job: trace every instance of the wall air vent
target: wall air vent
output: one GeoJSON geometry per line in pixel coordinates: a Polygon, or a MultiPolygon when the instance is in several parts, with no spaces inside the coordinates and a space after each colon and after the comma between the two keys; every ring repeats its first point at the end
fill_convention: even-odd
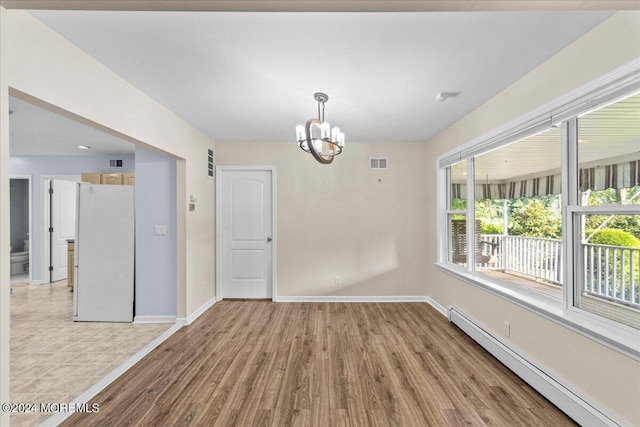
{"type": "Polygon", "coordinates": [[[124,163],[125,162],[121,159],[110,159],[109,162],[109,167],[112,168],[122,168],[124,163]]]}
{"type": "Polygon", "coordinates": [[[371,157],[373,158],[369,158],[369,169],[387,169],[388,165],[388,158],[384,157],[371,157]]]}
{"type": "Polygon", "coordinates": [[[209,177],[212,178],[214,177],[214,157],[213,150],[209,148],[208,150],[207,167],[207,172],[209,177]]]}

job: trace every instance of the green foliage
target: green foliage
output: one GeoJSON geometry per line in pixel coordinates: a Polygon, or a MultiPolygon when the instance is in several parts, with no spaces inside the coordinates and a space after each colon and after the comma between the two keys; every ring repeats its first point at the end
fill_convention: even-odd
{"type": "Polygon", "coordinates": [[[606,221],[608,221],[606,224],[607,228],[623,230],[631,234],[640,240],[640,215],[616,215],[612,218],[607,215],[589,215],[586,219],[586,227],[590,229],[596,229],[606,221]]]}
{"type": "Polygon", "coordinates": [[[483,221],[482,224],[482,234],[502,234],[502,227],[491,223],[483,221]]]}
{"type": "MultiPolygon", "coordinates": [[[[640,186],[624,189],[616,189],[610,188],[605,190],[595,191],[591,191],[588,196],[588,206],[597,206],[611,204],[627,204],[635,205],[640,204],[640,186]]],[[[596,229],[606,222],[606,227],[608,228],[624,230],[632,234],[640,240],[640,215],[590,215],[586,217],[586,228],[596,229]]]]}
{"type": "Polygon", "coordinates": [[[557,211],[548,208],[542,200],[534,199],[528,199],[528,203],[524,203],[519,207],[515,208],[511,214],[511,218],[512,222],[509,231],[509,235],[520,235],[529,237],[552,238],[559,238],[561,234],[561,219],[557,211]]]}
{"type": "Polygon", "coordinates": [[[604,228],[595,232],[592,230],[586,230],[585,234],[589,239],[588,243],[605,245],[629,247],[640,247],[640,239],[637,238],[632,234],[620,229],[604,228]]]}
{"type": "Polygon", "coordinates": [[[454,210],[466,210],[466,201],[467,200],[455,198],[451,200],[451,209],[454,210]]]}

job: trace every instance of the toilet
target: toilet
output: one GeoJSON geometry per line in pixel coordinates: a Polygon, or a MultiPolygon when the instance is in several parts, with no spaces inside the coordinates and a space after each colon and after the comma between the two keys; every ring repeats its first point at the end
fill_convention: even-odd
{"type": "Polygon", "coordinates": [[[29,251],[26,252],[16,252],[10,254],[11,270],[11,275],[21,274],[29,272],[29,251]]]}
{"type": "Polygon", "coordinates": [[[10,255],[10,264],[11,262],[10,274],[13,275],[21,274],[29,272],[29,241],[25,239],[25,251],[21,252],[12,252],[10,255]]]}

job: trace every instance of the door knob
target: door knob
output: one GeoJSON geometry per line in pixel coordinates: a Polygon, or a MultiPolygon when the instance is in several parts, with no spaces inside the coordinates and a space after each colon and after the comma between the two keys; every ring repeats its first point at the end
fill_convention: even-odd
{"type": "Polygon", "coordinates": [[[267,242],[271,242],[272,240],[271,236],[270,238],[269,236],[267,239],[267,242]]]}

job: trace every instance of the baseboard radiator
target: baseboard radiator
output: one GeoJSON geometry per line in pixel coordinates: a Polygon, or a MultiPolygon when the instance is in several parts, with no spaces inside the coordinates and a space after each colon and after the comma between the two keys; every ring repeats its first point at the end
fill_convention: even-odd
{"type": "Polygon", "coordinates": [[[466,315],[454,307],[449,307],[448,312],[449,321],[453,323],[516,374],[579,424],[585,426],[617,426],[624,425],[614,420],[564,386],[520,355],[504,344],[466,315]]]}

